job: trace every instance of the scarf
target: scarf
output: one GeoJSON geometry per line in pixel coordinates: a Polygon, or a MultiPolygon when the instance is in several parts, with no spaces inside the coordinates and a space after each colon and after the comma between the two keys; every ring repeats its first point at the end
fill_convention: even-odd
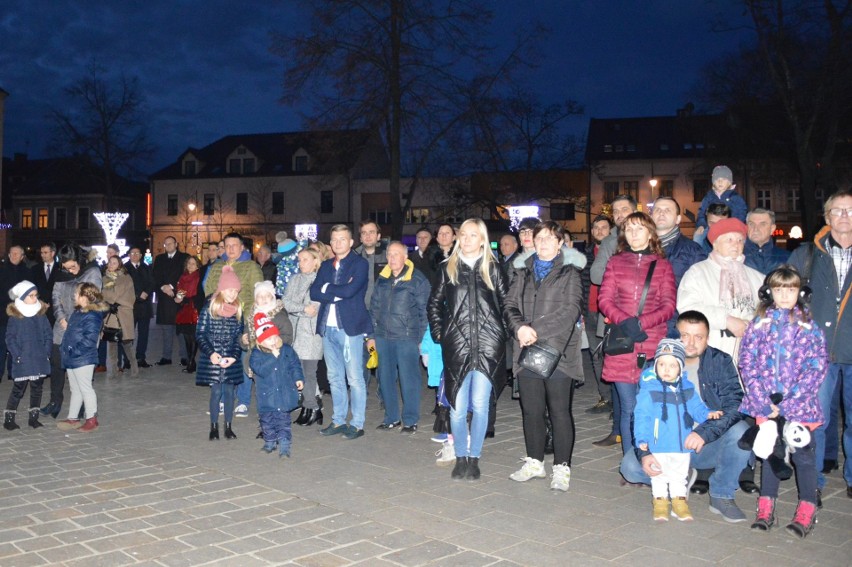
{"type": "Polygon", "coordinates": [[[710,253],[709,258],[721,267],[719,290],[719,299],[722,306],[739,311],[750,311],[753,307],[753,292],[749,281],[746,275],[744,261],[745,257],[741,255],[736,258],[730,258],[722,256],[714,250],[710,253]]]}
{"type": "Polygon", "coordinates": [[[536,282],[540,282],[549,274],[553,267],[554,263],[554,259],[546,261],[539,258],[536,253],[534,257],[533,268],[534,277],[536,282]]]}
{"type": "Polygon", "coordinates": [[[114,288],[119,272],[106,271],[103,275],[103,288],[107,289],[108,288],[114,288]]]}
{"type": "Polygon", "coordinates": [[[680,231],[678,226],[675,226],[670,232],[665,235],[660,237],[661,246],[664,250],[668,250],[668,249],[675,241],[680,235],[680,231]]]}
{"type": "MultiPolygon", "coordinates": [[[[688,411],[683,393],[682,382],[682,375],[673,386],[676,391],[676,404],[677,402],[677,396],[680,395],[683,403],[683,423],[688,429],[692,429],[694,424],[694,420],[688,411]]],[[[668,411],[667,394],[669,389],[668,384],[657,377],[657,380],[661,383],[663,392],[662,401],[661,419],[663,422],[667,422],[668,416],[668,411]]]]}
{"type": "Polygon", "coordinates": [[[28,304],[20,299],[15,299],[14,302],[15,306],[20,313],[25,317],[32,317],[36,315],[42,308],[42,303],[43,302],[39,301],[33,304],[28,304]]]}
{"type": "Polygon", "coordinates": [[[227,303],[223,303],[219,310],[219,315],[223,317],[234,317],[237,312],[237,306],[227,303]]]}
{"type": "Polygon", "coordinates": [[[482,257],[481,253],[477,255],[472,257],[468,257],[463,254],[460,251],[459,255],[459,259],[472,269],[475,267],[477,261],[482,257]]]}

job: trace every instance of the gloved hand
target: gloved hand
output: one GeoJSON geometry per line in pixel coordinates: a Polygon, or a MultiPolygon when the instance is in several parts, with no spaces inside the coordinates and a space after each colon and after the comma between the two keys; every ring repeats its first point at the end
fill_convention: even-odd
{"type": "Polygon", "coordinates": [[[118,313],[119,306],[117,305],[119,304],[108,304],[110,305],[109,309],[109,313],[116,314],[118,313]]]}
{"type": "Polygon", "coordinates": [[[622,321],[619,325],[625,333],[633,339],[637,343],[642,342],[648,339],[648,336],[641,328],[638,318],[634,317],[622,321]]]}

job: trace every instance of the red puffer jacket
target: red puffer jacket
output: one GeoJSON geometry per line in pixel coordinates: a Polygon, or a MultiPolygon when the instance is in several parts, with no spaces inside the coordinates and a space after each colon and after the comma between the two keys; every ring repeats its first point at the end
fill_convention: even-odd
{"type": "Polygon", "coordinates": [[[642,315],[639,319],[643,331],[648,335],[648,339],[635,345],[634,352],[615,356],[606,355],[604,359],[603,378],[609,382],[620,382],[637,383],[641,372],[637,364],[637,354],[644,353],[649,361],[653,359],[659,341],[666,336],[667,321],[676,311],[676,288],[673,270],[669,262],[655,255],[641,254],[625,251],[612,256],[607,264],[598,298],[600,312],[612,322],[617,324],[636,315],[648,270],[652,261],[658,261],[653,275],[642,315]]]}

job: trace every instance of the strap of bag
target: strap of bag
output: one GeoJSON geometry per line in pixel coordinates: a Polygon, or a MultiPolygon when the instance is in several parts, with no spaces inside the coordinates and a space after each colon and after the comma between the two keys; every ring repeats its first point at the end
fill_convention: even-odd
{"type": "MultiPolygon", "coordinates": [[[[561,351],[561,356],[560,358],[565,356],[565,352],[570,342],[577,327],[576,321],[572,326],[572,330],[567,341],[566,341],[565,345],[561,351]]],[[[521,306],[523,310],[523,299],[525,292],[527,281],[527,275],[533,275],[528,269],[526,274],[524,275],[524,279],[522,291],[521,296],[521,306]]],[[[563,275],[565,272],[566,265],[563,265],[560,269],[560,275],[563,275]]],[[[533,304],[533,312],[531,322],[535,319],[534,315],[535,311],[535,301],[533,304]]],[[[644,302],[644,294],[643,296],[643,304],[644,302]]],[[[648,283],[646,282],[646,288],[648,283]]],[[[644,292],[647,293],[647,290],[644,292]]]]}
{"type": "Polygon", "coordinates": [[[648,292],[650,287],[652,276],[654,272],[657,262],[655,259],[650,265],[645,281],[637,313],[637,317],[641,316],[644,308],[648,292]]]}

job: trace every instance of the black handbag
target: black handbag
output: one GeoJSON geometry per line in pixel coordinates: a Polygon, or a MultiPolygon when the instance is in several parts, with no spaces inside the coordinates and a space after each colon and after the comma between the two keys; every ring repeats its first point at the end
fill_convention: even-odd
{"type": "MultiPolygon", "coordinates": [[[[601,346],[605,355],[618,355],[627,354],[633,352],[635,347],[633,338],[627,335],[621,326],[617,324],[607,324],[601,346]]],[[[650,265],[648,273],[646,277],[636,317],[641,316],[645,304],[653,273],[655,269],[657,261],[655,259],[650,265]]]]}
{"type": "Polygon", "coordinates": [[[115,314],[111,313],[110,312],[104,320],[104,325],[102,331],[102,340],[108,342],[113,342],[115,343],[122,342],[122,330],[119,322],[119,327],[115,328],[106,326],[106,321],[115,314]]]}

